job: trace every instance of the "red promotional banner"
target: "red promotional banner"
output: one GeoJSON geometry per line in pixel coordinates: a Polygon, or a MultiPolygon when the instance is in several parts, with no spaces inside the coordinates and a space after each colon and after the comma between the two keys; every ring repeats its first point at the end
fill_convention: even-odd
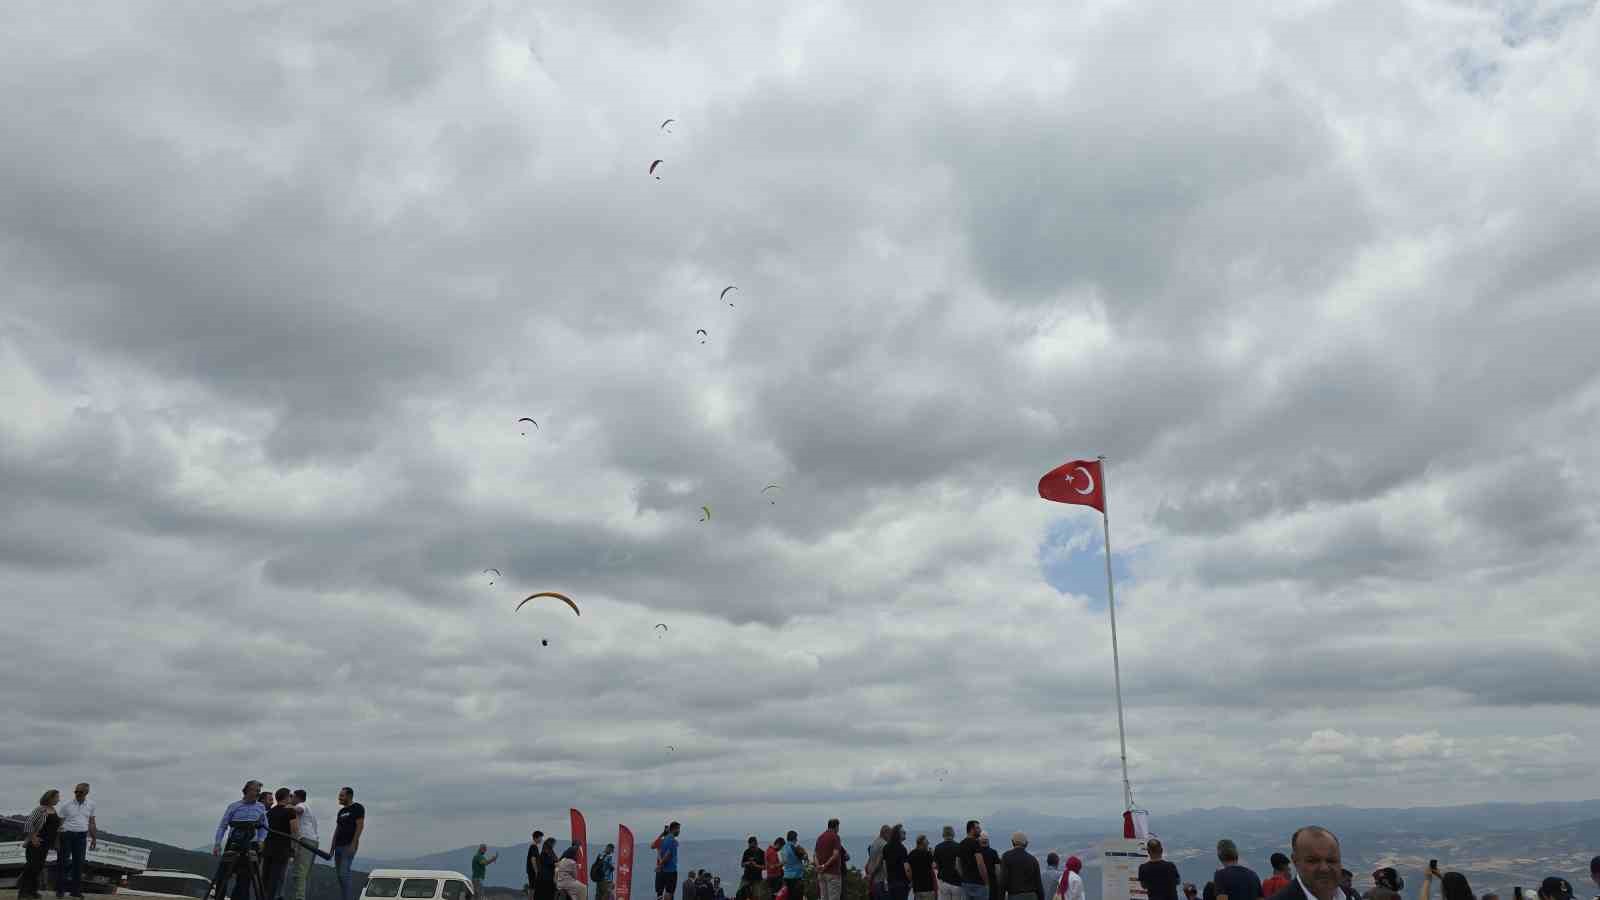
{"type": "Polygon", "coordinates": [[[617,863],[614,884],[614,900],[631,900],[631,887],[633,878],[634,840],[631,830],[624,825],[619,825],[616,853],[617,863]]]}
{"type": "Polygon", "coordinates": [[[569,809],[570,816],[571,840],[578,850],[577,867],[577,877],[580,882],[587,885],[589,866],[587,856],[586,824],[582,813],[574,808],[569,809]]]}

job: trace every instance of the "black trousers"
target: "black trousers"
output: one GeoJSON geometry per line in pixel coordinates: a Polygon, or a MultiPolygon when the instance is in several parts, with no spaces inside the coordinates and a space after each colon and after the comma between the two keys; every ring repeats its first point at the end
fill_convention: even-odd
{"type": "Polygon", "coordinates": [[[37,847],[25,844],[25,867],[18,883],[18,900],[26,900],[30,897],[40,896],[40,882],[49,848],[42,844],[37,847]]]}
{"type": "Polygon", "coordinates": [[[263,889],[266,895],[259,900],[277,900],[280,896],[287,872],[288,858],[263,857],[262,861],[263,871],[263,889]]]}
{"type": "Polygon", "coordinates": [[[242,852],[235,863],[231,865],[225,861],[220,863],[216,875],[213,880],[215,889],[211,896],[218,900],[228,896],[235,900],[251,900],[252,888],[252,875],[250,865],[242,852]],[[227,883],[230,878],[235,882],[232,892],[227,891],[227,883]]]}

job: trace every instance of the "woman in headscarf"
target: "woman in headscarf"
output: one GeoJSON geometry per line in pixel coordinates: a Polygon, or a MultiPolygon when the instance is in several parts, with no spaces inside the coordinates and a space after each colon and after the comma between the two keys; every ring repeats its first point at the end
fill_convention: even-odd
{"type": "Polygon", "coordinates": [[[29,817],[24,837],[25,866],[17,887],[19,900],[37,900],[42,897],[38,889],[47,854],[55,846],[61,820],[55,808],[60,796],[58,789],[50,789],[40,797],[39,804],[29,817]]]}
{"type": "Polygon", "coordinates": [[[555,867],[555,879],[557,890],[568,900],[587,900],[587,887],[579,878],[579,849],[575,843],[563,853],[555,867]]]}
{"type": "Polygon", "coordinates": [[[1084,885],[1081,873],[1083,866],[1081,859],[1074,855],[1068,857],[1061,881],[1055,892],[1055,897],[1059,900],[1084,900],[1084,885]]]}

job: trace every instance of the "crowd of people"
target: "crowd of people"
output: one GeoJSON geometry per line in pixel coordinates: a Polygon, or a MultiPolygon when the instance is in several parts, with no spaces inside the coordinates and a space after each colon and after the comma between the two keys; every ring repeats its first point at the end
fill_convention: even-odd
{"type": "MultiPolygon", "coordinates": [[[[309,804],[307,790],[282,787],[273,792],[262,791],[262,783],[252,779],[243,786],[241,799],[228,804],[215,831],[212,853],[220,859],[214,880],[215,900],[227,896],[237,900],[252,900],[255,880],[259,877],[262,895],[254,900],[306,900],[312,866],[320,850],[319,820],[309,804]],[[247,852],[253,852],[259,863],[253,872],[247,863],[247,852]]],[[[353,900],[352,866],[365,828],[365,808],[354,800],[354,789],[346,786],[338,792],[338,809],[329,853],[342,900],[353,900]]]]}
{"type": "MultiPolygon", "coordinates": [[[[1010,834],[1010,850],[999,852],[978,820],[969,820],[959,841],[953,826],[945,826],[937,845],[922,833],[909,845],[904,825],[881,825],[860,870],[871,900],[1085,900],[1082,859],[1049,851],[1040,864],[1023,832],[1010,834]]],[[[352,867],[365,827],[365,811],[349,786],[338,791],[339,810],[328,853],[319,850],[319,826],[304,789],[264,792],[260,781],[250,780],[220,819],[212,848],[220,863],[214,881],[217,900],[305,900],[315,856],[332,859],[341,900],[354,900],[352,867]],[[254,870],[237,863],[247,849],[259,862],[254,870]],[[252,896],[258,877],[263,896],[252,896]]],[[[1289,852],[1270,855],[1271,873],[1264,881],[1241,861],[1236,843],[1225,838],[1216,844],[1217,869],[1203,886],[1184,881],[1158,838],[1149,838],[1136,879],[1149,900],[1235,900],[1404,900],[1405,880],[1393,866],[1373,871],[1371,889],[1358,893],[1351,870],[1343,867],[1339,838],[1326,828],[1307,826],[1289,837],[1289,852]]],[[[741,876],[732,900],[809,900],[843,900],[849,854],[839,834],[840,820],[831,818],[808,852],[794,829],[764,845],[756,835],[748,837],[739,863],[741,876]],[[807,890],[808,875],[815,876],[815,887],[807,890]]],[[[71,799],[62,803],[59,790],[47,790],[27,820],[24,835],[25,867],[18,884],[18,900],[42,900],[43,872],[49,850],[56,849],[55,896],[81,898],[84,855],[98,844],[98,823],[89,783],[78,783],[71,799]]],[[[586,884],[579,869],[584,853],[575,843],[558,853],[556,837],[533,831],[526,862],[528,900],[592,900],[613,900],[617,873],[614,844],[606,844],[589,865],[586,884]]],[[[1545,878],[1537,889],[1505,898],[1495,893],[1476,895],[1462,872],[1439,870],[1436,859],[1423,871],[1417,900],[1484,900],[1574,900],[1573,886],[1558,874],[1545,878]]],[[[678,900],[680,822],[670,822],[654,840],[655,900],[678,900]]],[[[730,900],[719,875],[696,869],[683,877],[681,900],[730,900]]],[[[471,861],[474,899],[482,896],[486,868],[498,858],[481,843],[471,861]]],[[[1600,855],[1591,860],[1590,877],[1600,888],[1600,855]]]]}

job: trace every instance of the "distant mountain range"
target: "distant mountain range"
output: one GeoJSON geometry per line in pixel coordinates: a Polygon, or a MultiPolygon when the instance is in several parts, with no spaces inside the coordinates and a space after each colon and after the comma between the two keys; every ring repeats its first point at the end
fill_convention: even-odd
{"type": "MultiPolygon", "coordinates": [[[[1428,858],[1439,858],[1442,868],[1463,872],[1478,894],[1496,891],[1509,900],[1514,884],[1534,889],[1545,876],[1558,874],[1570,879],[1581,896],[1595,895],[1588,877],[1588,859],[1600,851],[1600,800],[1571,802],[1524,804],[1496,803],[1446,807],[1377,809],[1331,806],[1254,810],[1226,807],[1152,816],[1151,827],[1167,844],[1167,857],[1178,865],[1185,879],[1203,885],[1217,866],[1213,849],[1219,837],[1236,841],[1246,864],[1265,876],[1270,870],[1267,858],[1276,851],[1288,852],[1288,836],[1300,826],[1319,823],[1340,835],[1346,867],[1356,874],[1357,888],[1368,889],[1372,870],[1388,864],[1402,870],[1411,897],[1428,858]]],[[[1041,857],[1051,850],[1084,858],[1088,900],[1100,900],[1099,845],[1120,833],[1119,820],[1055,817],[1024,810],[1002,810],[982,819],[998,850],[1008,849],[1011,831],[1027,833],[1031,850],[1041,857]]],[[[722,877],[731,897],[737,879],[743,837],[684,840],[680,848],[680,870],[706,869],[722,877]]],[[[501,859],[489,869],[487,885],[515,888],[522,887],[527,842],[491,848],[501,859]]],[[[367,862],[373,867],[468,869],[475,845],[410,858],[367,862]]],[[[647,843],[655,834],[636,830],[640,841],[633,896],[644,900],[652,895],[653,865],[647,843]]],[[[845,830],[845,844],[856,866],[865,861],[873,829],[845,830]]],[[[961,822],[914,818],[905,822],[911,837],[923,832],[937,843],[941,826],[961,822]]],[[[802,839],[809,848],[817,835],[803,832],[802,839]]]]}

